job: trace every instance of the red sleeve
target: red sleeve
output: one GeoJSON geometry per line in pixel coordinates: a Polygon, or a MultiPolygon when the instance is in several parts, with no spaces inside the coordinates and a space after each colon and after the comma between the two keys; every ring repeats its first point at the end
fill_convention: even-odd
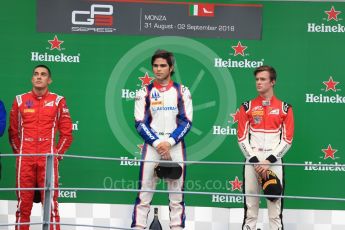
{"type": "Polygon", "coordinates": [[[15,99],[12,106],[10,113],[10,118],[9,135],[9,141],[11,146],[14,153],[19,153],[20,151],[20,143],[21,123],[21,116],[19,110],[18,104],[16,99],[15,99]]]}
{"type": "Polygon", "coordinates": [[[238,142],[240,142],[247,138],[248,134],[248,130],[249,120],[245,110],[243,106],[241,106],[239,110],[238,117],[238,131],[237,135],[238,139],[238,142]]]}
{"type": "Polygon", "coordinates": [[[283,139],[289,144],[291,144],[293,139],[294,131],[294,119],[292,107],[290,106],[288,109],[288,111],[285,119],[283,125],[284,129],[283,130],[283,139]]]}
{"type": "Polygon", "coordinates": [[[286,115],[282,125],[282,138],[280,143],[276,148],[273,155],[277,158],[282,158],[287,152],[290,148],[292,143],[294,131],[294,122],[293,111],[291,106],[287,104],[284,105],[288,106],[286,115]]]}
{"type": "Polygon", "coordinates": [[[57,146],[57,153],[60,154],[64,154],[70,146],[72,142],[73,138],[72,133],[72,123],[68,107],[67,107],[65,99],[64,98],[60,100],[58,107],[58,122],[59,140],[57,146]]]}
{"type": "Polygon", "coordinates": [[[238,121],[238,131],[237,135],[238,139],[238,143],[242,152],[247,159],[248,159],[254,156],[254,154],[249,142],[249,127],[250,123],[249,118],[244,107],[244,105],[242,105],[239,110],[238,121]]]}

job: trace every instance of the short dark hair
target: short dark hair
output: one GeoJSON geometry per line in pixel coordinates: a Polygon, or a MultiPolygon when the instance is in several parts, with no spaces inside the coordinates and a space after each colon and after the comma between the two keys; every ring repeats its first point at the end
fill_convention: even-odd
{"type": "Polygon", "coordinates": [[[269,72],[270,76],[270,81],[276,81],[277,77],[276,71],[275,70],[272,66],[264,65],[263,66],[257,67],[254,71],[254,76],[255,76],[260,72],[266,71],[269,72]]]}
{"type": "Polygon", "coordinates": [[[35,66],[33,70],[33,74],[37,68],[45,68],[48,72],[50,78],[51,76],[51,72],[48,66],[41,64],[36,66],[35,66]]]}
{"type": "MultiPolygon", "coordinates": [[[[165,50],[159,49],[158,50],[157,49],[151,59],[151,65],[153,65],[154,61],[158,58],[162,58],[166,60],[170,68],[175,64],[175,59],[173,53],[165,50]]],[[[175,73],[172,69],[171,76],[175,73]]]]}

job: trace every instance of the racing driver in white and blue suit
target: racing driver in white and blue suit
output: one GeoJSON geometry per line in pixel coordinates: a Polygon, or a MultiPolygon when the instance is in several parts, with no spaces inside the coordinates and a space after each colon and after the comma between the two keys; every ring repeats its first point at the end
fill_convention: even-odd
{"type": "MultiPolygon", "coordinates": [[[[135,100],[135,125],[138,132],[143,139],[145,143],[142,149],[142,160],[156,160],[186,161],[186,155],[184,138],[191,128],[193,115],[192,100],[190,92],[186,87],[171,80],[171,77],[174,73],[174,57],[172,53],[164,50],[157,50],[152,57],[151,61],[153,72],[155,76],[154,82],[138,91],[135,100]]],[[[150,192],[140,191],[137,196],[133,212],[133,218],[131,227],[137,229],[145,229],[147,226],[147,217],[150,210],[150,204],[154,194],[150,192]]],[[[184,194],[169,193],[170,227],[173,230],[185,229],[185,213],[184,194]]],[[[155,190],[158,178],[155,174],[154,170],[156,163],[148,162],[142,162],[140,167],[139,180],[139,190],[155,190]]],[[[184,191],[184,186],[186,171],[185,164],[179,163],[182,168],[182,173],[180,178],[175,180],[169,179],[167,181],[169,191],[184,191]]]]}

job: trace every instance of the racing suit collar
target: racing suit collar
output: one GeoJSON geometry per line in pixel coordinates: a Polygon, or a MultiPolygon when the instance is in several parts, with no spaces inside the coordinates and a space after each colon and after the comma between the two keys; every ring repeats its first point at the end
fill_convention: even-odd
{"type": "Polygon", "coordinates": [[[173,85],[173,81],[171,81],[167,84],[169,85],[163,86],[161,85],[156,81],[153,82],[154,87],[158,89],[159,91],[163,92],[169,90],[173,85]]]}
{"type": "Polygon", "coordinates": [[[268,100],[264,97],[260,95],[257,97],[258,100],[264,102],[262,101],[267,101],[271,104],[272,104],[272,102],[276,100],[276,98],[274,94],[269,100],[268,100]]]}
{"type": "Polygon", "coordinates": [[[34,97],[38,100],[44,99],[44,98],[50,93],[48,89],[43,95],[38,95],[32,90],[31,92],[34,97]]]}

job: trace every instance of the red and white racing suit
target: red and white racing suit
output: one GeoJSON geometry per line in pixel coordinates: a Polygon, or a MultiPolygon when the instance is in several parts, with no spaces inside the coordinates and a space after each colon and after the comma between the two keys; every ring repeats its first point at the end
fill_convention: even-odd
{"type": "MultiPolygon", "coordinates": [[[[38,96],[32,91],[15,97],[10,114],[9,138],[14,153],[26,154],[29,153],[44,153],[64,154],[72,142],[72,123],[69,112],[64,97],[48,92],[42,96],[38,96]],[[55,139],[57,129],[59,132],[59,140],[56,146],[55,139]]],[[[46,156],[21,156],[16,158],[16,184],[17,188],[24,188],[45,187],[46,156]]],[[[34,191],[21,190],[23,191],[17,191],[18,204],[16,214],[16,223],[30,222],[30,216],[33,203],[34,191]]],[[[53,199],[51,205],[51,221],[56,222],[60,221],[57,198],[59,193],[57,190],[53,192],[53,199]]],[[[53,183],[54,187],[58,187],[58,159],[54,158],[53,183]]],[[[29,225],[19,225],[15,229],[25,230],[29,229],[29,225]]],[[[60,225],[51,225],[50,229],[60,229],[60,225]]],[[[44,191],[41,190],[41,200],[43,205],[44,197],[44,191]]]]}
{"type": "MultiPolygon", "coordinates": [[[[168,141],[171,145],[170,154],[173,161],[186,161],[186,155],[184,138],[192,126],[192,118],[193,112],[191,95],[189,89],[172,81],[164,87],[155,82],[138,91],[135,101],[135,118],[137,130],[145,142],[142,152],[142,160],[160,160],[161,156],[156,150],[157,145],[163,141],[168,141]]],[[[146,228],[147,224],[147,217],[150,209],[153,193],[147,192],[139,192],[135,204],[133,214],[133,218],[131,227],[138,228],[146,228]]],[[[183,194],[173,194],[169,194],[170,225],[171,229],[183,229],[185,225],[185,211],[184,198],[183,194]]],[[[158,179],[154,172],[155,163],[146,162],[142,162],[140,166],[139,181],[139,189],[146,190],[155,190],[158,179]]],[[[180,164],[183,170],[181,177],[176,180],[167,180],[169,191],[183,191],[186,171],[186,165],[180,164]]]]}
{"type": "MultiPolygon", "coordinates": [[[[251,101],[244,102],[240,108],[238,122],[238,142],[247,162],[255,162],[268,160],[272,163],[270,168],[279,178],[284,189],[284,184],[283,167],[275,164],[282,162],[282,158],[290,147],[292,142],[294,129],[294,123],[292,107],[288,104],[279,100],[274,96],[269,100],[265,100],[263,97],[259,96],[251,101]]],[[[245,197],[245,212],[243,226],[243,230],[256,230],[256,224],[258,216],[259,206],[259,197],[245,197]]],[[[283,229],[282,216],[282,199],[271,201],[267,200],[270,230],[274,230],[283,229]]],[[[261,186],[258,181],[258,175],[255,170],[253,165],[245,165],[244,170],[244,194],[260,194],[261,186]]]]}

